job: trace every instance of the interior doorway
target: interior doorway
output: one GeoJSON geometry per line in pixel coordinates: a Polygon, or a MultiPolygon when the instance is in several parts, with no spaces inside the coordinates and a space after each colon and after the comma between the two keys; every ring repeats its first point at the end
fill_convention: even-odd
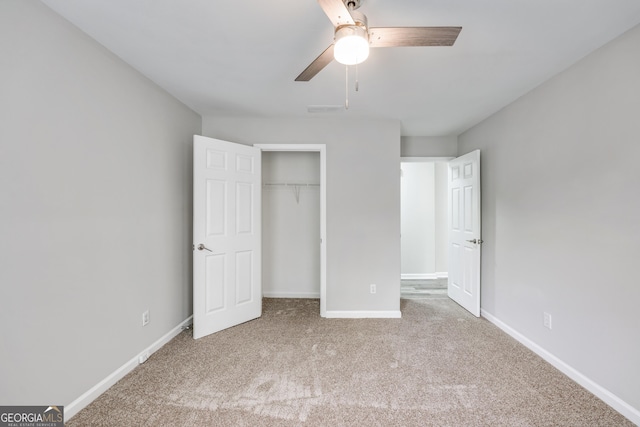
{"type": "Polygon", "coordinates": [[[417,298],[431,296],[447,297],[448,262],[447,191],[447,171],[449,158],[429,157],[430,158],[401,158],[401,298],[417,298]]]}
{"type": "Polygon", "coordinates": [[[326,146],[322,144],[254,144],[262,151],[263,181],[263,295],[269,297],[320,298],[320,315],[324,318],[326,310],[326,146]]]}

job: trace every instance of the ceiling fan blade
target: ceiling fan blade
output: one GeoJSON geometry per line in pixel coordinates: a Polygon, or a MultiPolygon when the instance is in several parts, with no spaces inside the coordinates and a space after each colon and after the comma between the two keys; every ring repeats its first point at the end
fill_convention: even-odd
{"type": "Polygon", "coordinates": [[[332,43],[328,48],[315,59],[294,81],[307,81],[311,80],[311,79],[334,59],[334,46],[332,43]]]}
{"type": "Polygon", "coordinates": [[[462,27],[379,27],[379,28],[369,28],[369,39],[371,47],[419,46],[452,46],[455,42],[462,27]]]}
{"type": "Polygon", "coordinates": [[[342,25],[356,25],[348,9],[345,5],[342,0],[318,0],[318,2],[324,11],[335,27],[342,25]]]}

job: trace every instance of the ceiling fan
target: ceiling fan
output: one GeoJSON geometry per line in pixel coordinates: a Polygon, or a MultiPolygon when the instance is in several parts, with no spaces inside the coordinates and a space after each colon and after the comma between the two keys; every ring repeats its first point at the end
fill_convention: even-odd
{"type": "Polygon", "coordinates": [[[462,27],[379,27],[369,28],[366,16],[357,10],[360,6],[362,0],[318,0],[320,5],[335,27],[335,33],[334,42],[311,63],[294,81],[309,81],[334,59],[346,65],[353,65],[364,61],[368,56],[369,47],[426,46],[452,46],[460,33],[462,27]]]}

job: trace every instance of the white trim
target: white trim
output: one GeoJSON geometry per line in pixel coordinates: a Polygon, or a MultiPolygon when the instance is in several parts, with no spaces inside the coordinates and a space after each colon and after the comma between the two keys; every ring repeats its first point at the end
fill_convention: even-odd
{"type": "Polygon", "coordinates": [[[139,357],[146,355],[150,355],[154,353],[180,333],[184,327],[192,323],[193,315],[189,317],[141,352],[105,378],[86,392],[69,404],[64,406],[65,421],[68,421],[81,410],[88,405],[108,389],[139,365],[139,357]]]}
{"type": "Polygon", "coordinates": [[[589,378],[574,368],[506,324],[494,316],[483,309],[481,313],[482,316],[535,353],[580,385],[602,400],[607,404],[637,425],[640,425],[640,411],[589,378]]]}
{"type": "Polygon", "coordinates": [[[411,274],[401,274],[401,280],[430,280],[435,279],[448,278],[448,272],[438,272],[434,273],[411,274]]]}
{"type": "Polygon", "coordinates": [[[321,241],[320,250],[320,317],[326,317],[326,279],[327,261],[326,208],[326,148],[326,144],[254,144],[254,146],[264,151],[284,151],[303,152],[307,151],[320,153],[320,237],[321,241]]]}
{"type": "Polygon", "coordinates": [[[454,159],[456,157],[401,157],[401,163],[409,163],[430,162],[447,162],[454,159]]]}
{"type": "Polygon", "coordinates": [[[292,298],[299,299],[297,298],[304,299],[320,299],[320,293],[318,292],[263,292],[263,297],[270,298],[292,298]]]}
{"type": "Polygon", "coordinates": [[[324,317],[331,318],[401,318],[401,311],[396,311],[326,311],[326,316],[324,317]]]}

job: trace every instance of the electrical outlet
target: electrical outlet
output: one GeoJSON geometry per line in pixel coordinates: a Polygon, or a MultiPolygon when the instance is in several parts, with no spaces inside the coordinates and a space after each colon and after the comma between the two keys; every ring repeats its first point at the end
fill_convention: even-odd
{"type": "Polygon", "coordinates": [[[375,284],[371,284],[370,287],[370,292],[371,294],[375,294],[376,292],[376,286],[375,284]]]}
{"type": "Polygon", "coordinates": [[[142,326],[146,326],[149,322],[150,321],[150,317],[149,310],[146,310],[142,315],[142,326]]]}
{"type": "Polygon", "coordinates": [[[543,314],[544,318],[543,323],[546,328],[551,329],[552,329],[552,318],[551,314],[544,312],[543,314]]]}

